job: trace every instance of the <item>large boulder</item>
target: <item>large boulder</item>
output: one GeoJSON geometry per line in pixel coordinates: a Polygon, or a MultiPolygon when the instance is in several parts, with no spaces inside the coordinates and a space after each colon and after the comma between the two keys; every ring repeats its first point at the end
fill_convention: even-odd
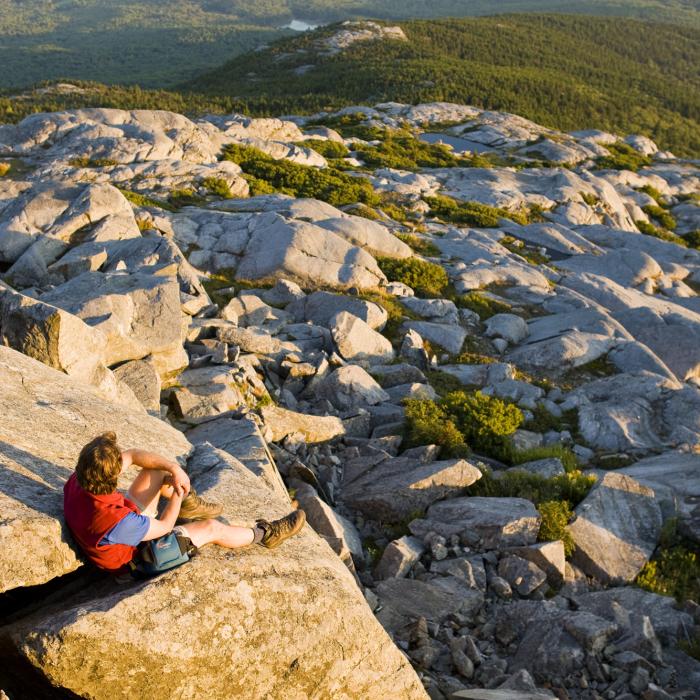
{"type": "MultiPolygon", "coordinates": [[[[188,564],[146,583],[116,584],[111,581],[95,584],[86,595],[64,596],[55,607],[47,607],[0,631],[5,657],[32,666],[47,687],[62,687],[80,697],[101,698],[166,697],[248,698],[293,697],[360,697],[378,700],[397,693],[401,698],[422,699],[427,697],[414,671],[371,614],[351,574],[322,539],[308,527],[274,552],[257,546],[233,553],[218,547],[205,548],[188,564]]],[[[207,445],[199,447],[190,460],[190,472],[197,490],[205,498],[222,503],[229,521],[252,524],[256,517],[276,518],[288,511],[289,499],[279,496],[232,457],[207,445]]]]}
{"type": "Polygon", "coordinates": [[[329,323],[334,316],[342,311],[348,312],[361,319],[374,330],[381,330],[386,323],[388,314],[384,308],[378,304],[361,299],[357,297],[337,294],[321,291],[316,291],[295,303],[289,310],[293,310],[296,314],[298,320],[310,321],[314,324],[329,327],[329,323]]]}
{"type": "MultiPolygon", "coordinates": [[[[157,419],[119,406],[100,397],[96,391],[49,367],[6,347],[0,347],[0,381],[3,387],[0,404],[3,419],[0,423],[0,448],[2,467],[0,498],[1,525],[0,530],[0,591],[43,583],[78,568],[83,563],[72,546],[62,523],[62,486],[73,470],[82,446],[102,431],[114,430],[123,448],[138,447],[156,452],[183,463],[191,447],[183,435],[157,419]]],[[[120,487],[126,487],[135,472],[131,471],[120,480],[120,487]]]]}
{"type": "Polygon", "coordinates": [[[485,550],[534,544],[539,530],[541,519],[534,505],[529,501],[519,498],[463,497],[450,499],[432,505],[428,510],[425,518],[412,521],[408,527],[412,534],[422,537],[432,531],[446,537],[457,535],[466,545],[485,550]]]}
{"type": "Polygon", "coordinates": [[[316,443],[328,441],[345,434],[345,428],[341,419],[334,416],[319,416],[300,413],[276,406],[266,406],[260,410],[266,427],[271,431],[269,439],[278,443],[290,434],[299,433],[303,436],[306,443],[316,443]]]}
{"type": "Polygon", "coordinates": [[[481,478],[481,471],[464,459],[432,461],[411,456],[403,456],[381,462],[344,487],[342,496],[344,501],[370,518],[381,521],[398,521],[423,510],[438,500],[461,493],[463,489],[481,478]]]}
{"type": "Polygon", "coordinates": [[[655,499],[653,490],[622,474],[610,472],[601,479],[576,509],[576,519],[568,528],[576,546],[572,561],[585,572],[604,583],[617,584],[629,582],[633,580],[653,553],[659,540],[662,523],[661,509],[655,499]]]}
{"type": "Polygon", "coordinates": [[[316,389],[317,396],[328,399],[338,410],[346,410],[371,405],[375,405],[389,400],[389,396],[367,372],[357,365],[347,365],[337,369],[322,379],[316,389]]]}
{"type": "Polygon", "coordinates": [[[294,221],[286,221],[280,217],[272,217],[264,226],[262,221],[254,228],[241,263],[236,272],[237,279],[261,281],[276,281],[281,276],[307,286],[327,286],[333,288],[373,288],[384,282],[385,277],[370,254],[335,234],[310,223],[294,221]]]}
{"type": "Polygon", "coordinates": [[[333,339],[340,355],[346,360],[351,361],[365,360],[378,363],[382,362],[389,362],[394,359],[394,352],[390,341],[379,333],[375,331],[361,319],[346,311],[341,311],[332,318],[329,322],[333,339]]]}
{"type": "Polygon", "coordinates": [[[183,320],[180,308],[180,290],[176,277],[135,273],[131,274],[87,272],[42,295],[41,300],[64,309],[84,320],[87,324],[99,329],[107,337],[104,350],[106,364],[110,365],[151,355],[161,376],[167,376],[187,365],[188,359],[182,346],[183,320]]]}

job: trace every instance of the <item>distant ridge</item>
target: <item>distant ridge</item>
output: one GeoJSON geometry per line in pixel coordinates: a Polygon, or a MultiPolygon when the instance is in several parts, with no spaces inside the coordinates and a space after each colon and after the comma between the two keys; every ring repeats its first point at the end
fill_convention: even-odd
{"type": "Polygon", "coordinates": [[[395,101],[413,103],[442,100],[513,112],[563,131],[587,127],[645,133],[680,155],[700,154],[700,30],[637,20],[557,15],[504,15],[495,17],[400,22],[407,41],[383,37],[351,43],[341,51],[327,51],[327,44],[346,27],[335,25],[277,42],[267,49],[239,56],[220,68],[183,85],[183,89],[238,98],[255,114],[312,112],[338,108],[350,104],[395,101]]]}

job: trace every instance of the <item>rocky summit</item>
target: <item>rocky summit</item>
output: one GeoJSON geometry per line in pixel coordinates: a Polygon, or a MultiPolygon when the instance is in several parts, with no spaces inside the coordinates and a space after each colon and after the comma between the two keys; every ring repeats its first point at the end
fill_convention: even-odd
{"type": "MultiPolygon", "coordinates": [[[[700,525],[700,165],[661,151],[648,137],[588,131],[561,133],[516,116],[463,105],[387,103],[307,116],[257,119],[235,114],[192,118],[164,111],[88,109],[30,116],[18,124],[0,126],[0,604],[0,697],[21,698],[453,698],[610,700],[700,698],[698,581],[688,581],[684,596],[657,583],[664,567],[684,550],[693,577],[700,525]],[[145,582],[118,583],[89,568],[67,532],[62,515],[62,489],[85,442],[105,430],[115,430],[121,445],[156,451],[183,465],[201,496],[224,504],[224,518],[246,524],[287,513],[293,496],[307,513],[308,528],[275,551],[205,549],[187,565],[145,582]]],[[[351,24],[327,46],[329,54],[375,35],[356,35],[351,24]]]]}

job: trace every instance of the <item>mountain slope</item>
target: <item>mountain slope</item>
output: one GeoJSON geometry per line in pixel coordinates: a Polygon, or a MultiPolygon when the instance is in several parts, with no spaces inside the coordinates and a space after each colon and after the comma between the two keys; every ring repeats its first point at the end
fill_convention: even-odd
{"type": "Polygon", "coordinates": [[[439,100],[472,104],[491,109],[512,111],[547,125],[566,130],[586,127],[647,133],[665,147],[683,154],[700,153],[700,30],[631,20],[555,15],[514,15],[485,18],[401,22],[407,40],[360,41],[333,55],[326,48],[327,40],[341,29],[337,25],[279,42],[267,49],[242,56],[182,87],[212,94],[239,97],[256,113],[325,110],[359,102],[398,101],[412,103],[439,100]]]}
{"type": "Polygon", "coordinates": [[[376,17],[389,20],[491,14],[495,12],[564,12],[635,17],[672,22],[685,26],[700,27],[700,14],[696,3],[689,0],[589,0],[585,3],[566,0],[436,0],[430,3],[395,0],[267,0],[263,3],[251,3],[244,0],[169,0],[0,0],[0,62],[5,69],[0,76],[0,86],[25,86],[41,80],[64,78],[94,80],[110,83],[134,83],[150,87],[170,86],[213,68],[228,59],[288,33],[283,27],[293,19],[305,19],[314,24],[323,24],[351,18],[376,17]]]}

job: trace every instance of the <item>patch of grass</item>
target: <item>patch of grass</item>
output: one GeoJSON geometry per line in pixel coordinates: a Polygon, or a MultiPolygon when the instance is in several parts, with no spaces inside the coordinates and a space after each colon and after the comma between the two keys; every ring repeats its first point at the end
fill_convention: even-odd
{"type": "Polygon", "coordinates": [[[540,404],[537,404],[535,408],[532,410],[533,418],[528,421],[524,424],[524,428],[531,431],[541,433],[554,430],[559,432],[565,428],[562,427],[563,423],[562,417],[557,417],[540,404]]]}
{"type": "Polygon", "coordinates": [[[655,220],[665,229],[669,231],[674,231],[676,227],[677,223],[673,215],[664,208],[657,205],[647,205],[641,208],[646,214],[655,220]]]}
{"type": "Polygon", "coordinates": [[[395,236],[408,245],[418,254],[426,256],[438,256],[440,252],[439,248],[431,241],[412,234],[404,233],[396,233],[395,236]]]}
{"type": "Polygon", "coordinates": [[[649,235],[668,242],[674,243],[683,247],[687,247],[686,241],[681,237],[657,227],[650,223],[638,219],[635,223],[640,232],[645,235],[649,235]]]}
{"type": "Polygon", "coordinates": [[[565,383],[570,382],[574,384],[582,378],[594,377],[599,378],[611,376],[619,371],[612,362],[608,359],[607,355],[603,355],[593,360],[580,366],[571,368],[564,374],[563,381],[565,383]]]}
{"type": "Polygon", "coordinates": [[[341,159],[346,157],[350,154],[348,148],[342,143],[335,141],[320,139],[311,139],[298,142],[294,145],[304,148],[309,148],[315,151],[327,159],[341,159]]]}
{"type": "Polygon", "coordinates": [[[456,296],[453,300],[458,308],[466,308],[477,313],[481,321],[484,321],[499,313],[505,313],[510,311],[511,307],[507,304],[491,298],[478,291],[472,291],[467,294],[456,296]]]}
{"type": "Polygon", "coordinates": [[[400,223],[406,223],[409,218],[404,209],[392,202],[383,201],[381,205],[381,209],[387,216],[400,223]]]}
{"type": "Polygon", "coordinates": [[[368,116],[360,111],[356,113],[325,117],[319,119],[312,122],[308,122],[308,126],[317,125],[326,126],[338,132],[345,138],[357,138],[367,141],[371,141],[383,139],[386,129],[382,126],[378,126],[366,124],[368,116]]]}
{"type": "Polygon", "coordinates": [[[523,225],[530,223],[529,213],[515,212],[472,201],[460,202],[444,194],[425,198],[426,203],[430,206],[430,214],[450,222],[480,228],[491,228],[498,227],[501,219],[506,218],[523,225]]]}
{"type": "Polygon", "coordinates": [[[8,163],[4,163],[0,162],[0,177],[3,177],[8,174],[12,166],[8,163]]]}
{"type": "Polygon", "coordinates": [[[380,200],[367,178],[351,176],[330,166],[322,169],[295,163],[287,160],[276,160],[258,149],[238,144],[230,144],[224,147],[222,158],[239,164],[249,183],[253,195],[277,192],[300,198],[306,197],[319,199],[335,206],[360,202],[372,206],[378,205],[380,200]]]}
{"type": "Polygon", "coordinates": [[[643,589],[663,595],[671,596],[681,603],[689,599],[700,603],[700,547],[679,535],[677,527],[678,523],[674,517],[665,523],[657,550],[653,557],[644,567],[637,577],[636,584],[643,589]]]}
{"type": "Polygon", "coordinates": [[[584,499],[596,481],[596,476],[587,476],[578,471],[574,471],[566,474],[548,478],[524,471],[501,472],[497,476],[492,472],[485,470],[481,478],[467,489],[468,496],[503,497],[519,497],[530,501],[537,507],[544,503],[553,501],[560,502],[567,502],[572,509],[584,499]]]}
{"type": "Polygon", "coordinates": [[[228,183],[224,178],[210,176],[203,179],[201,184],[211,195],[227,199],[231,198],[233,196],[228,183]]]}
{"type": "Polygon", "coordinates": [[[347,207],[343,210],[347,213],[374,221],[378,221],[383,218],[373,209],[364,204],[358,203],[347,207]]]}
{"type": "Polygon", "coordinates": [[[636,172],[642,167],[651,164],[651,158],[643,155],[627,144],[621,141],[611,144],[605,146],[611,155],[599,157],[596,162],[599,169],[605,169],[628,170],[636,172]]]}
{"type": "Polygon", "coordinates": [[[681,640],[678,645],[681,651],[682,651],[696,660],[700,661],[700,632],[696,632],[689,640],[681,640]]]}
{"type": "Polygon", "coordinates": [[[524,450],[512,450],[510,456],[510,462],[515,466],[533,461],[550,458],[559,458],[564,468],[567,473],[573,473],[577,471],[579,467],[578,459],[571,449],[561,444],[555,444],[546,446],[537,447],[524,450]]]}
{"type": "Polygon", "coordinates": [[[92,159],[86,156],[69,159],[68,163],[71,167],[80,168],[93,168],[110,167],[118,165],[117,161],[112,159],[100,158],[92,159]]]}
{"type": "Polygon", "coordinates": [[[147,219],[137,218],[136,221],[137,226],[141,232],[152,229],[153,225],[151,221],[147,219]]]}
{"type": "Polygon", "coordinates": [[[371,568],[377,565],[382,556],[384,549],[378,545],[372,537],[363,539],[362,544],[363,548],[367,556],[368,562],[371,568]]]}
{"type": "Polygon", "coordinates": [[[190,188],[172,190],[168,196],[168,201],[173,207],[178,208],[186,206],[195,206],[204,203],[205,199],[198,194],[194,189],[190,188]]]}
{"type": "Polygon", "coordinates": [[[593,207],[600,203],[600,198],[593,193],[581,191],[580,195],[582,199],[588,206],[593,207]]]}
{"type": "Polygon", "coordinates": [[[177,210],[175,206],[167,202],[134,192],[126,189],[118,188],[120,191],[129,202],[140,207],[153,207],[172,212],[177,210]]]}
{"type": "Polygon", "coordinates": [[[207,278],[202,280],[203,287],[213,302],[219,306],[224,306],[229,302],[229,297],[219,294],[219,290],[240,284],[235,279],[235,270],[231,269],[224,269],[214,273],[207,278]]]}
{"type": "Polygon", "coordinates": [[[458,456],[466,454],[468,449],[461,432],[445,410],[433,401],[409,399],[404,402],[406,414],[406,447],[412,447],[431,444],[439,445],[441,456],[458,456]]]}
{"type": "Polygon", "coordinates": [[[449,282],[447,274],[442,266],[415,257],[403,259],[398,259],[383,257],[377,257],[377,263],[390,282],[401,282],[411,287],[420,297],[440,297],[448,286],[449,282]]]}
{"type": "Polygon", "coordinates": [[[560,540],[563,542],[565,555],[568,558],[572,555],[575,549],[575,544],[572,536],[568,530],[567,526],[573,517],[573,512],[568,501],[558,501],[554,500],[541,503],[536,507],[542,519],[538,535],[538,541],[543,542],[560,540]]]}

